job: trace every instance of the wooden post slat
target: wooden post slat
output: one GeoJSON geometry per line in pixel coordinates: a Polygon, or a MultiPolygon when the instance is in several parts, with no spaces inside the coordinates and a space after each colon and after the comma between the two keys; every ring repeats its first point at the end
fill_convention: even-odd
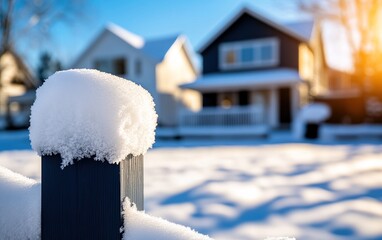
{"type": "Polygon", "coordinates": [[[86,158],[76,161],[74,165],[70,165],[62,169],[60,168],[62,159],[60,155],[53,155],[49,156],[42,156],[42,201],[41,224],[41,240],[64,240],[68,239],[75,240],[101,240],[106,239],[115,240],[121,240],[121,234],[120,229],[123,223],[121,214],[122,200],[127,196],[136,204],[139,210],[143,210],[143,156],[134,157],[130,155],[123,161],[119,164],[110,164],[107,162],[96,161],[92,158],[86,158]]]}
{"type": "Polygon", "coordinates": [[[126,159],[120,163],[121,171],[121,196],[123,201],[125,197],[129,197],[130,201],[136,204],[138,210],[144,210],[144,185],[143,187],[144,182],[143,165],[144,167],[143,160],[143,156],[141,155],[136,157],[129,155],[126,159]]]}

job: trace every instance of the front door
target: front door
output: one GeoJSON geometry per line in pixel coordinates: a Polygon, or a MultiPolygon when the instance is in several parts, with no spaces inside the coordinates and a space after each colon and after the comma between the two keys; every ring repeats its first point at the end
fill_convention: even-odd
{"type": "Polygon", "coordinates": [[[289,125],[291,121],[291,91],[290,87],[285,87],[278,89],[279,99],[279,122],[281,127],[289,127],[289,125]]]}

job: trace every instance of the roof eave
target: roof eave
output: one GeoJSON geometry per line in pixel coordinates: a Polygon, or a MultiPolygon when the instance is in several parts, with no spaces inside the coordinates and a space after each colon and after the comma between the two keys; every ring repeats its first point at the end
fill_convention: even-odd
{"type": "Polygon", "coordinates": [[[114,34],[106,27],[104,27],[91,42],[82,52],[78,55],[70,66],[70,68],[74,68],[78,67],[79,64],[84,57],[85,56],[90,52],[92,48],[96,45],[105,34],[108,33],[108,32],[114,34]]]}

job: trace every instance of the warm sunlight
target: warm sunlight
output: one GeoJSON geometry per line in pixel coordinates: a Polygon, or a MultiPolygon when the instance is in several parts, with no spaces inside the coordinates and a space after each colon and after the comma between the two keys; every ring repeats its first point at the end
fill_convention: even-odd
{"type": "Polygon", "coordinates": [[[70,239],[93,240],[190,240],[293,240],[328,239],[332,240],[382,239],[382,0],[139,0],[119,1],[63,0],[3,0],[0,4],[0,240],[65,240],[70,239]]]}

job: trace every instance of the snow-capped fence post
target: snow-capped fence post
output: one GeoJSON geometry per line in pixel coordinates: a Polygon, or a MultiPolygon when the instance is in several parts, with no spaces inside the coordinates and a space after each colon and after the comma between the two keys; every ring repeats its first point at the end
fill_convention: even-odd
{"type": "Polygon", "coordinates": [[[308,139],[316,139],[320,137],[319,135],[320,131],[320,126],[325,120],[329,118],[331,113],[330,108],[326,105],[322,103],[312,103],[303,107],[301,110],[298,118],[301,123],[304,130],[304,137],[308,139]]]}
{"type": "Polygon", "coordinates": [[[138,210],[143,210],[143,156],[141,155],[136,157],[129,155],[122,161],[118,164],[110,164],[106,162],[95,161],[93,157],[80,159],[74,164],[61,169],[61,165],[62,159],[60,155],[42,155],[42,213],[41,232],[43,240],[50,239],[121,239],[120,227],[122,226],[121,213],[121,208],[124,198],[127,197],[137,206],[138,210]]]}
{"type": "Polygon", "coordinates": [[[52,239],[56,240],[63,239],[121,239],[123,226],[122,209],[122,204],[126,196],[137,206],[137,210],[143,210],[143,155],[153,144],[157,116],[154,109],[154,104],[149,93],[139,86],[129,81],[104,73],[93,70],[69,70],[56,73],[47,80],[42,87],[37,90],[37,98],[32,108],[30,134],[32,146],[41,156],[42,161],[41,226],[41,240],[52,239]]]}

